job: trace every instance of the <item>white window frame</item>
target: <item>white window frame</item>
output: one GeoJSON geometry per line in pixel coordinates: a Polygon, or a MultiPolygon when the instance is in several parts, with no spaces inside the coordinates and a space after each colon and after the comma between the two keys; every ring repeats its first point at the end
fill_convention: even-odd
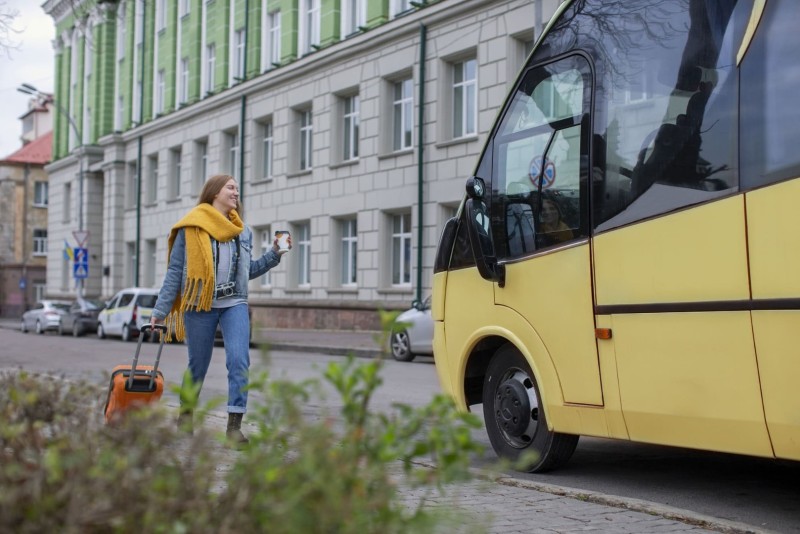
{"type": "Polygon", "coordinates": [[[46,181],[34,181],[34,190],[33,207],[47,207],[49,203],[49,183],[46,181]]]}
{"type": "Polygon", "coordinates": [[[341,236],[341,242],[340,255],[341,265],[340,282],[343,287],[353,287],[357,285],[358,278],[357,271],[358,238],[357,227],[357,218],[340,220],[341,236]]]}
{"type": "Polygon", "coordinates": [[[156,29],[157,33],[166,29],[166,0],[156,0],[155,9],[156,29]]]}
{"type": "Polygon", "coordinates": [[[215,89],[216,52],[216,48],[214,43],[206,45],[206,66],[205,75],[206,77],[204,89],[206,93],[213,93],[215,89]]]}
{"type": "Polygon", "coordinates": [[[310,279],[311,275],[311,267],[310,263],[311,257],[311,248],[310,221],[294,224],[294,232],[293,244],[297,249],[297,287],[309,287],[311,283],[310,279]]]}
{"type": "Polygon", "coordinates": [[[391,260],[391,285],[394,287],[410,287],[411,283],[411,265],[412,243],[411,212],[392,214],[390,218],[391,230],[390,256],[391,260]],[[399,222],[399,229],[396,229],[396,222],[399,222]],[[409,256],[405,257],[407,249],[409,256]]]}
{"type": "Polygon", "coordinates": [[[178,17],[184,17],[190,13],[191,5],[191,0],[178,0],[178,11],[179,9],[178,17]]]}
{"type": "Polygon", "coordinates": [[[193,188],[194,194],[197,195],[201,189],[203,184],[207,178],[208,166],[208,139],[200,139],[195,141],[194,147],[195,151],[195,166],[196,172],[192,172],[193,188]]]}
{"type": "MultiPolygon", "coordinates": [[[[262,255],[266,254],[272,247],[273,241],[271,233],[271,228],[268,226],[259,229],[259,238],[262,255]]],[[[272,286],[271,271],[269,270],[259,278],[259,287],[262,289],[270,289],[272,286]]]]}
{"type": "Polygon", "coordinates": [[[301,7],[300,12],[300,31],[298,32],[299,42],[299,49],[301,54],[307,54],[313,52],[319,44],[320,40],[320,0],[300,0],[301,7]]]}
{"type": "Polygon", "coordinates": [[[360,104],[359,95],[355,94],[347,97],[343,97],[343,122],[342,161],[352,161],[358,159],[359,155],[359,133],[360,111],[360,104]]]}
{"type": "Polygon", "coordinates": [[[262,61],[261,70],[266,71],[281,64],[281,12],[278,10],[266,13],[266,4],[267,0],[263,0],[264,9],[263,26],[265,30],[262,34],[262,61]]]}
{"type": "Polygon", "coordinates": [[[476,58],[467,58],[463,60],[453,63],[452,68],[453,79],[451,96],[453,109],[452,124],[452,134],[454,139],[477,135],[477,70],[478,66],[476,58]],[[475,74],[473,78],[467,78],[468,65],[473,64],[475,74]],[[456,81],[456,76],[460,69],[462,76],[460,81],[456,81]],[[458,105],[458,93],[462,94],[460,109],[458,105]],[[460,119],[460,131],[459,126],[457,119],[460,119]],[[471,118],[472,128],[469,127],[471,118]]]}
{"type": "Polygon", "coordinates": [[[180,60],[179,85],[178,97],[179,99],[179,104],[187,103],[188,99],[189,79],[189,57],[185,57],[180,60]]]}
{"type": "Polygon", "coordinates": [[[366,0],[342,0],[341,31],[342,36],[345,37],[360,32],[362,27],[366,26],[366,0]]]}
{"type": "Polygon", "coordinates": [[[115,131],[121,131],[123,127],[124,113],[125,108],[124,103],[124,98],[122,95],[118,95],[116,101],[115,118],[115,122],[114,127],[115,131]]]}
{"type": "Polygon", "coordinates": [[[125,58],[126,47],[127,11],[127,2],[121,2],[118,10],[116,36],[116,58],[118,62],[125,58]]]}
{"type": "Polygon", "coordinates": [[[165,111],[165,102],[166,80],[166,73],[165,69],[160,69],[157,73],[155,103],[155,115],[163,114],[165,111]]]}
{"type": "Polygon", "coordinates": [[[272,121],[268,120],[261,123],[259,128],[261,136],[261,168],[262,174],[261,178],[267,180],[273,178],[274,168],[274,148],[273,125],[272,121]]]}
{"type": "Polygon", "coordinates": [[[226,132],[226,145],[228,150],[227,167],[231,170],[230,174],[234,179],[238,181],[238,168],[240,144],[238,131],[233,130],[226,132]]]}
{"type": "Polygon", "coordinates": [[[300,124],[299,133],[299,151],[298,168],[302,171],[313,169],[313,117],[311,108],[298,111],[300,124]]]}
{"type": "Polygon", "coordinates": [[[169,199],[176,199],[180,198],[181,192],[182,168],[182,151],[181,147],[177,147],[170,150],[170,155],[171,165],[169,199]]]}
{"type": "Polygon", "coordinates": [[[396,81],[392,84],[392,150],[396,152],[413,148],[413,129],[414,125],[413,108],[413,78],[409,77],[404,79],[396,81]],[[405,94],[405,88],[408,88],[408,95],[405,94]]]}
{"type": "Polygon", "coordinates": [[[412,9],[411,0],[390,0],[390,17],[393,18],[412,9]]]}
{"type": "Polygon", "coordinates": [[[33,239],[32,254],[34,256],[46,256],[47,254],[48,230],[45,228],[34,228],[32,232],[32,241],[33,239]]]}
{"type": "Polygon", "coordinates": [[[231,52],[231,73],[229,82],[230,86],[245,80],[244,68],[245,48],[245,42],[246,40],[244,28],[234,31],[231,52]]]}
{"type": "Polygon", "coordinates": [[[156,203],[158,198],[158,174],[159,170],[158,167],[159,159],[157,155],[150,155],[148,159],[147,190],[147,203],[152,204],[156,203]]]}

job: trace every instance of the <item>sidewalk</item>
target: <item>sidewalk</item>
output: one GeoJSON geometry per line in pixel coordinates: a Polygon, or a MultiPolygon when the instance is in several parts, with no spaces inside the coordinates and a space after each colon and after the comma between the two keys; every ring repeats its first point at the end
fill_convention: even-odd
{"type": "MultiPolygon", "coordinates": [[[[607,534],[630,533],[702,533],[713,532],[758,534],[767,532],[744,524],[732,522],[640,500],[492,475],[475,470],[476,481],[449,487],[446,495],[433,494],[427,505],[463,511],[465,515],[463,532],[468,531],[468,526],[485,525],[491,534],[554,533],[590,532],[607,534]]],[[[359,357],[374,357],[382,351],[376,339],[378,332],[328,331],[261,329],[253,335],[255,343],[267,343],[272,350],[284,350],[342,355],[351,353],[359,357]]],[[[410,506],[417,505],[421,492],[399,484],[403,501],[410,506]]],[[[209,426],[224,431],[225,419],[222,413],[211,413],[207,422],[209,426]]],[[[222,473],[231,469],[236,452],[232,450],[217,470],[222,473]]],[[[0,320],[0,328],[18,330],[18,320],[0,320]]],[[[398,464],[397,475],[402,476],[398,464]]]]}

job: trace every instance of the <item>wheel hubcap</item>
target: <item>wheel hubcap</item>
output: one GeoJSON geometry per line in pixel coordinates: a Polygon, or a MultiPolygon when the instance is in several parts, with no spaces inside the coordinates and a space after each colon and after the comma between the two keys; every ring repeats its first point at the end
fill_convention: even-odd
{"type": "Polygon", "coordinates": [[[538,422],[538,402],[532,382],[526,373],[517,370],[512,372],[500,384],[496,391],[494,405],[495,419],[500,430],[509,444],[518,448],[523,448],[530,444],[535,434],[538,422]]]}

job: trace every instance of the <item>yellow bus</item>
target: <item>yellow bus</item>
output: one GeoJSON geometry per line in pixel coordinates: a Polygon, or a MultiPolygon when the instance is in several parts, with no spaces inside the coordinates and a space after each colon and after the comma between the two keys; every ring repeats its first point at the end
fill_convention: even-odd
{"type": "Polygon", "coordinates": [[[436,255],[432,307],[436,369],[442,386],[464,410],[482,404],[487,433],[495,452],[532,472],[557,468],[568,460],[583,435],[800,461],[800,103],[800,8],[789,0],[577,0],[563,2],[540,36],[491,129],[457,216],[445,224],[436,255]]]}

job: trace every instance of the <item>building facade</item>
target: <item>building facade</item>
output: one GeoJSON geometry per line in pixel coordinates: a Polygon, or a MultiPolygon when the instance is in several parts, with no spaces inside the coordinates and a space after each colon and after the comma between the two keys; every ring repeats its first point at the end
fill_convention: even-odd
{"type": "Polygon", "coordinates": [[[23,312],[44,296],[46,288],[46,267],[49,241],[48,233],[49,178],[43,167],[50,162],[52,148],[51,113],[52,99],[48,94],[40,98],[31,99],[28,110],[20,117],[22,128],[21,139],[23,143],[20,149],[0,160],[0,318],[20,318],[23,312]]]}
{"type": "MultiPolygon", "coordinates": [[[[195,204],[204,179],[218,173],[232,174],[240,184],[244,220],[254,229],[256,250],[267,250],[275,230],[290,230],[295,247],[275,270],[251,282],[250,299],[255,321],[273,327],[376,329],[377,309],[401,309],[430,292],[434,256],[442,224],[455,214],[485,137],[540,28],[557,6],[558,1],[506,0],[444,0],[418,3],[401,0],[129,0],[86,2],[49,0],[43,6],[56,22],[56,96],[77,124],[72,128],[63,113],[56,116],[51,175],[50,242],[60,243],[77,229],[88,231],[89,267],[83,290],[87,295],[107,297],[127,285],[159,287],[166,270],[168,229],[195,204]]],[[[47,293],[55,297],[74,293],[73,268],[57,248],[49,251],[47,293]]]]}

